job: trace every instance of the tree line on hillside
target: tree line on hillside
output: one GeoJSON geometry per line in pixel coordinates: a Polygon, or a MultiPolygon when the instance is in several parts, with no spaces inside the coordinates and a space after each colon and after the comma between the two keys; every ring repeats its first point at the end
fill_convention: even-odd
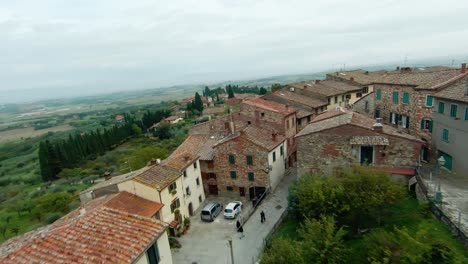
{"type": "Polygon", "coordinates": [[[289,215],[293,220],[294,226],[300,226],[296,230],[296,234],[289,237],[276,237],[264,253],[261,260],[260,264],[303,263],[422,263],[463,263],[463,255],[452,249],[452,244],[433,230],[430,224],[433,220],[426,216],[427,208],[423,207],[414,211],[407,208],[408,204],[402,203],[408,199],[403,185],[392,180],[386,174],[378,173],[368,170],[357,169],[350,171],[344,172],[334,177],[325,177],[314,175],[304,175],[290,188],[289,203],[289,215]]]}
{"type": "Polygon", "coordinates": [[[154,112],[148,111],[143,114],[142,120],[137,120],[129,114],[124,114],[124,122],[116,125],[109,129],[97,129],[93,131],[85,133],[69,134],[68,139],[63,139],[52,141],[47,140],[40,142],[38,153],[41,176],[43,181],[51,181],[57,179],[60,172],[65,168],[71,168],[75,167],[83,161],[95,159],[99,155],[103,155],[105,152],[114,148],[123,142],[129,137],[140,134],[142,130],[153,124],[158,122],[169,115],[171,111],[165,110],[158,110],[154,112]]]}

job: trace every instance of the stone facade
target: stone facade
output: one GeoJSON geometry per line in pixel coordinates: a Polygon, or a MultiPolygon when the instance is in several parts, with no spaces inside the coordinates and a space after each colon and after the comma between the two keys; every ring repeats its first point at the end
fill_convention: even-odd
{"type": "MultiPolygon", "coordinates": [[[[382,136],[387,137],[390,145],[379,145],[373,146],[374,162],[370,165],[375,166],[397,166],[401,167],[410,166],[414,167],[418,164],[421,145],[421,142],[409,140],[405,138],[383,134],[375,131],[351,125],[346,125],[330,129],[297,137],[298,147],[298,175],[303,175],[307,173],[322,173],[326,175],[331,175],[336,169],[347,168],[353,165],[360,165],[360,145],[352,145],[350,142],[354,136],[382,136]]],[[[314,126],[313,122],[310,126],[314,126]]]]}
{"type": "Polygon", "coordinates": [[[356,112],[367,115],[370,117],[375,117],[375,96],[373,92],[367,94],[362,97],[351,106],[351,109],[356,112]]]}
{"type": "Polygon", "coordinates": [[[235,192],[240,193],[240,187],[244,187],[244,195],[248,195],[249,188],[259,186],[268,188],[269,184],[268,171],[268,151],[262,148],[243,137],[240,136],[221,144],[220,144],[215,147],[217,154],[214,159],[214,171],[216,174],[216,185],[217,183],[219,193],[228,192],[235,192]],[[252,165],[247,165],[247,155],[251,155],[253,159],[252,165]],[[254,181],[249,181],[248,176],[249,171],[254,173],[254,181]],[[234,155],[235,164],[230,164],[229,155],[234,155]],[[235,180],[231,176],[231,171],[236,171],[236,176],[235,180]],[[232,191],[227,189],[228,186],[232,187],[232,191]]]}

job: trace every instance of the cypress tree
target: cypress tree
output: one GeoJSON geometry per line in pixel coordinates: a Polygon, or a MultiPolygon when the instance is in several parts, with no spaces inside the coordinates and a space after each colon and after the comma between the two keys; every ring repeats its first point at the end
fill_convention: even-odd
{"type": "Polygon", "coordinates": [[[203,110],[203,102],[199,94],[197,93],[199,92],[196,92],[194,102],[194,108],[200,112],[200,114],[203,110]]]}
{"type": "Polygon", "coordinates": [[[41,175],[43,181],[50,181],[53,179],[52,175],[52,171],[50,167],[49,162],[48,151],[45,142],[40,142],[39,147],[38,156],[39,154],[39,160],[41,175]]]}
{"type": "Polygon", "coordinates": [[[228,85],[227,88],[228,98],[231,99],[229,98],[234,98],[234,92],[232,87],[230,86],[232,85],[228,85]]]}

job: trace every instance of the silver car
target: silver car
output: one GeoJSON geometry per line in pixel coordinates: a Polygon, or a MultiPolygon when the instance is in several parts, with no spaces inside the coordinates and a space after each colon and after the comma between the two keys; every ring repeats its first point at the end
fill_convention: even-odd
{"type": "Polygon", "coordinates": [[[224,217],[227,218],[233,219],[235,218],[241,213],[242,209],[242,202],[238,201],[236,201],[229,203],[225,208],[224,213],[224,217]]]}

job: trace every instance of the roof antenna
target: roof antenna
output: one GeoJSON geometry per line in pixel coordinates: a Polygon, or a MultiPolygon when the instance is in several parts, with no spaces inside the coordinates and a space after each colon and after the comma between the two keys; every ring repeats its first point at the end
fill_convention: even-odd
{"type": "Polygon", "coordinates": [[[404,62],[404,66],[405,68],[408,60],[408,56],[406,55],[405,55],[404,62]]]}

